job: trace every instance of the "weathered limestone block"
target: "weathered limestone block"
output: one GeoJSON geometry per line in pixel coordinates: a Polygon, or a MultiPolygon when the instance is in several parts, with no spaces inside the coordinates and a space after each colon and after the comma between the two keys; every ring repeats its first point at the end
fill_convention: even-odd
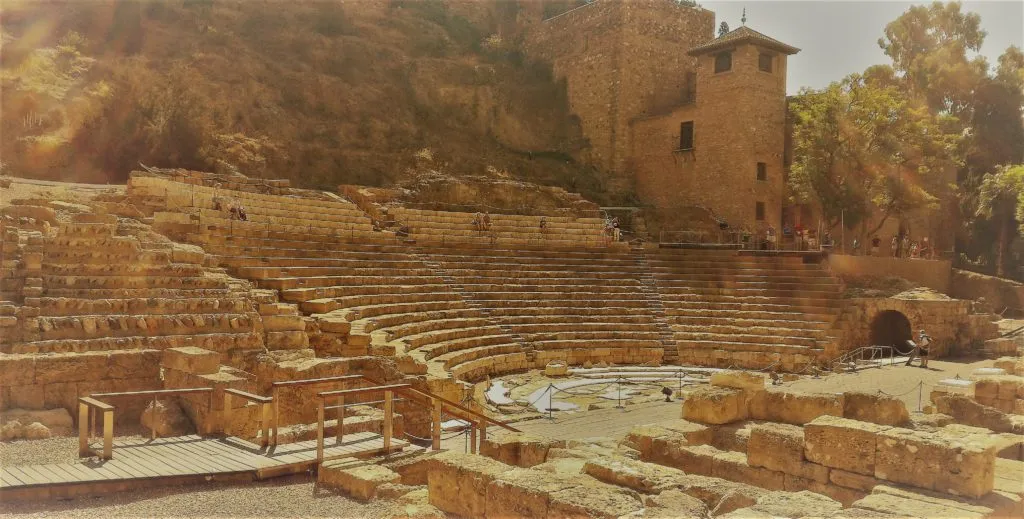
{"type": "Polygon", "coordinates": [[[161,365],[165,368],[198,375],[215,373],[219,371],[220,365],[220,353],[192,346],[171,348],[163,351],[161,365]]]}
{"type": "Polygon", "coordinates": [[[875,474],[876,478],[962,496],[980,497],[993,490],[996,449],[989,431],[982,429],[964,433],[962,428],[947,429],[931,432],[894,428],[880,432],[876,443],[875,474]]]}
{"type": "Polygon", "coordinates": [[[832,469],[829,473],[829,481],[836,485],[862,491],[869,492],[880,482],[875,477],[858,474],[839,469],[832,469]]]}
{"type": "Polygon", "coordinates": [[[405,494],[399,497],[394,504],[392,504],[384,514],[382,519],[446,519],[448,516],[443,512],[429,503],[429,490],[422,488],[405,494]]]}
{"type": "Polygon", "coordinates": [[[266,345],[269,350],[291,350],[304,349],[309,347],[309,338],[305,331],[268,331],[266,334],[266,345]]]}
{"type": "Polygon", "coordinates": [[[768,377],[765,373],[735,370],[714,372],[709,379],[712,386],[724,387],[754,391],[759,391],[765,389],[768,377]]]}
{"type": "Polygon", "coordinates": [[[784,490],[784,474],[781,472],[750,466],[745,453],[720,451],[713,456],[712,465],[712,476],[732,481],[744,483],[771,490],[784,490]]]}
{"type": "Polygon", "coordinates": [[[565,442],[561,440],[554,440],[524,433],[501,433],[488,437],[480,444],[480,454],[487,456],[509,465],[524,467],[530,467],[544,462],[547,457],[548,450],[552,448],[565,448],[565,442]]]}
{"type": "Polygon", "coordinates": [[[171,260],[175,263],[197,264],[199,265],[203,264],[206,255],[204,250],[200,247],[193,245],[177,243],[173,243],[171,251],[171,260]]]}
{"type": "Polygon", "coordinates": [[[583,472],[601,481],[612,484],[629,488],[646,494],[657,493],[672,487],[677,479],[685,475],[683,471],[670,467],[619,457],[597,457],[584,461],[583,472]]]}
{"type": "Polygon", "coordinates": [[[49,428],[39,422],[33,422],[23,427],[22,434],[24,438],[30,440],[51,438],[51,432],[49,428]]]}
{"type": "Polygon", "coordinates": [[[62,408],[58,409],[35,410],[25,409],[10,409],[0,413],[0,421],[5,422],[16,421],[22,424],[40,423],[56,434],[66,434],[72,432],[74,428],[73,420],[67,409],[62,408]]]}
{"type": "Polygon", "coordinates": [[[936,411],[953,417],[956,422],[989,429],[995,432],[1014,432],[1014,423],[1006,413],[991,407],[983,405],[965,395],[939,391],[934,391],[930,397],[936,406],[936,411]]]}
{"type": "MultiPolygon", "coordinates": [[[[854,502],[866,496],[866,492],[858,490],[842,487],[826,482],[824,483],[788,474],[785,474],[785,492],[793,492],[808,491],[826,496],[840,503],[844,506],[849,506],[854,502]]],[[[820,467],[818,464],[813,466],[820,467]]]]}
{"type": "Polygon", "coordinates": [[[771,491],[749,485],[701,475],[689,474],[677,481],[678,487],[681,491],[702,501],[710,509],[715,509],[717,514],[724,514],[739,509],[751,506],[771,491]]]}
{"type": "Polygon", "coordinates": [[[746,419],[748,415],[746,391],[731,388],[715,387],[711,386],[698,389],[686,395],[682,407],[682,418],[691,421],[710,424],[724,424],[746,419]]]}
{"type": "Polygon", "coordinates": [[[747,453],[749,464],[754,467],[761,467],[821,483],[828,483],[828,468],[818,464],[808,463],[804,457],[804,431],[801,427],[785,424],[765,423],[753,426],[751,430],[747,453]]]}
{"type": "Polygon", "coordinates": [[[34,383],[39,384],[44,384],[56,382],[75,382],[104,379],[109,355],[107,352],[87,352],[85,353],[65,353],[42,356],[37,357],[35,363],[35,376],[34,383]]]}
{"type": "Polygon", "coordinates": [[[698,445],[696,446],[677,446],[672,452],[668,453],[664,456],[665,460],[659,460],[658,463],[664,463],[670,466],[678,468],[689,474],[712,476],[713,472],[714,457],[721,451],[709,445],[698,445]]]}
{"type": "Polygon", "coordinates": [[[613,519],[631,515],[643,509],[643,504],[635,493],[623,488],[598,482],[587,478],[581,485],[553,493],[550,497],[550,503],[548,517],[579,517],[613,519]]]}
{"type": "Polygon", "coordinates": [[[621,443],[639,452],[641,459],[658,462],[662,460],[679,446],[708,444],[712,438],[712,430],[704,425],[694,423],[684,420],[676,420],[676,421],[654,425],[644,425],[633,427],[621,443]]]}
{"type": "Polygon", "coordinates": [[[843,399],[842,395],[820,393],[810,393],[784,388],[770,388],[754,393],[751,397],[749,405],[750,418],[758,420],[786,423],[796,425],[803,425],[822,415],[843,416],[843,399]]]}
{"type": "Polygon", "coordinates": [[[898,517],[943,517],[963,519],[982,518],[991,517],[994,510],[988,507],[966,503],[958,500],[920,494],[879,484],[873,489],[871,494],[853,504],[854,509],[868,510],[875,513],[886,514],[898,517]]]}
{"type": "Polygon", "coordinates": [[[302,316],[296,315],[268,315],[262,317],[264,330],[268,332],[305,331],[305,322],[302,316]]]}
{"type": "Polygon", "coordinates": [[[863,422],[830,416],[820,416],[804,427],[805,449],[805,458],[809,461],[832,468],[837,468],[864,475],[875,475],[875,444],[877,435],[889,427],[867,422],[863,422]]]}
{"type": "Polygon", "coordinates": [[[909,414],[903,401],[895,397],[881,394],[852,391],[843,393],[843,418],[875,423],[882,425],[891,425],[895,426],[904,425],[910,422],[909,414]]]}
{"type": "Polygon", "coordinates": [[[676,489],[670,489],[645,499],[645,508],[641,514],[635,517],[648,518],[690,518],[709,517],[708,507],[699,499],[676,489]]]}
{"type": "Polygon", "coordinates": [[[0,387],[9,387],[33,384],[35,377],[35,361],[36,357],[31,355],[7,354],[0,353],[0,387]]]}
{"type": "Polygon", "coordinates": [[[155,431],[159,437],[180,436],[193,433],[195,428],[174,398],[169,400],[158,401],[155,408],[152,401],[147,405],[140,418],[141,425],[155,431]]]}
{"type": "Polygon", "coordinates": [[[153,349],[145,350],[113,351],[109,353],[106,371],[106,378],[119,379],[150,378],[158,379],[160,375],[160,369],[161,351],[153,349]]]}
{"type": "Polygon", "coordinates": [[[844,505],[830,498],[810,491],[801,491],[797,492],[771,492],[759,498],[756,504],[749,508],[764,513],[769,517],[827,517],[841,510],[844,505]]]}
{"type": "Polygon", "coordinates": [[[24,438],[24,426],[19,420],[11,420],[4,423],[0,428],[0,440],[6,441],[24,438]]]}
{"type": "Polygon", "coordinates": [[[321,485],[336,489],[358,500],[367,501],[375,497],[379,487],[386,484],[394,484],[399,482],[400,475],[385,467],[373,464],[363,464],[352,467],[350,460],[344,459],[325,462],[318,471],[318,480],[321,485]]]}
{"type": "Polygon", "coordinates": [[[482,517],[486,515],[487,497],[487,489],[494,477],[510,470],[510,466],[484,456],[458,453],[450,451],[432,457],[428,464],[428,477],[429,503],[442,511],[465,517],[482,517]]]}
{"type": "Polygon", "coordinates": [[[639,510],[644,506],[637,495],[625,489],[602,483],[584,475],[544,472],[535,470],[518,468],[499,475],[487,486],[487,517],[586,517],[617,518],[639,510]]]}

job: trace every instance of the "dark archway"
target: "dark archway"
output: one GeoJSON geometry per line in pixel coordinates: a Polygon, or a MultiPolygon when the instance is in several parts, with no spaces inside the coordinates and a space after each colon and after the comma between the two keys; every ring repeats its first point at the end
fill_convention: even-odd
{"type": "Polygon", "coordinates": [[[875,316],[871,324],[870,337],[870,345],[894,346],[900,351],[905,351],[908,347],[905,341],[913,339],[913,334],[911,324],[909,320],[905,315],[898,311],[892,310],[887,310],[879,313],[875,316]]]}

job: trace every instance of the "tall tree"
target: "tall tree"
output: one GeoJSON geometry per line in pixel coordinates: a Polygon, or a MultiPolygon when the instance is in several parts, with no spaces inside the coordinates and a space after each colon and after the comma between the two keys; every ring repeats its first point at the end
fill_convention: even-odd
{"type": "Polygon", "coordinates": [[[978,209],[978,216],[992,221],[998,232],[997,254],[995,264],[997,276],[1005,276],[1008,262],[1006,257],[1012,242],[1020,232],[1024,232],[1024,181],[1024,165],[1008,166],[997,167],[994,173],[986,174],[981,182],[978,209]]]}
{"type": "Polygon", "coordinates": [[[851,230],[873,213],[880,216],[874,229],[863,229],[869,236],[877,231],[889,217],[903,214],[916,208],[933,205],[936,200],[923,188],[924,180],[935,170],[955,165],[959,134],[945,131],[942,116],[933,116],[921,100],[910,97],[898,86],[854,74],[819,91],[805,89],[792,106],[795,119],[793,144],[795,159],[789,181],[794,192],[804,201],[817,200],[830,229],[843,220],[851,230]]]}

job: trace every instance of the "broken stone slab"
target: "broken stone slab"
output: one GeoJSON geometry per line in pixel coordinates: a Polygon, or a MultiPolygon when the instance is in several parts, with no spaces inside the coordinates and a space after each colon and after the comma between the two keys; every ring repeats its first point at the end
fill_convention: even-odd
{"type": "Polygon", "coordinates": [[[399,474],[385,467],[374,464],[351,465],[347,459],[341,460],[323,462],[318,472],[318,480],[319,484],[338,490],[358,500],[365,501],[373,499],[377,493],[379,487],[386,484],[397,484],[401,478],[399,474]]]}
{"type": "Polygon", "coordinates": [[[644,502],[646,508],[636,517],[647,518],[680,518],[689,517],[696,518],[709,516],[708,507],[700,500],[677,489],[668,489],[657,495],[646,498],[644,502]]]}
{"type": "Polygon", "coordinates": [[[736,370],[727,370],[713,373],[710,378],[710,384],[713,386],[724,387],[754,391],[759,391],[765,389],[769,377],[764,373],[736,370]]]}
{"type": "Polygon", "coordinates": [[[658,493],[674,486],[677,479],[686,475],[681,470],[656,464],[619,457],[602,457],[584,461],[583,472],[603,482],[625,487],[647,494],[658,493]]]}
{"type": "Polygon", "coordinates": [[[488,437],[480,444],[480,454],[510,465],[522,467],[530,467],[544,462],[547,458],[548,450],[552,448],[565,448],[565,441],[552,439],[520,432],[512,433],[498,433],[488,437]]]}
{"type": "Polygon", "coordinates": [[[553,473],[521,468],[517,468],[499,475],[487,486],[487,517],[586,517],[617,518],[640,510],[644,506],[636,493],[623,488],[602,483],[586,475],[553,473]]]}
{"type": "Polygon", "coordinates": [[[712,430],[706,426],[683,420],[676,421],[654,425],[642,425],[633,427],[620,444],[638,451],[642,460],[657,461],[662,458],[664,454],[671,450],[670,446],[697,445],[710,443],[712,439],[712,430]]]}
{"type": "Polygon", "coordinates": [[[941,498],[908,491],[884,485],[879,485],[874,488],[871,494],[853,504],[853,508],[902,517],[944,517],[964,519],[992,517],[994,510],[988,507],[969,504],[953,498],[941,498]]]}
{"type": "Polygon", "coordinates": [[[935,432],[893,428],[878,432],[876,445],[874,477],[881,479],[960,496],[980,497],[992,491],[994,482],[996,446],[990,431],[982,429],[966,430],[961,427],[943,428],[935,432]]]}

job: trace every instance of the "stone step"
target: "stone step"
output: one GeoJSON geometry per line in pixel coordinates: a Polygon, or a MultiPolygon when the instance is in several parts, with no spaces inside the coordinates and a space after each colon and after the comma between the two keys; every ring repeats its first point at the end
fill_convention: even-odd
{"type": "Polygon", "coordinates": [[[69,223],[61,224],[59,230],[60,234],[66,236],[95,237],[111,237],[115,235],[117,231],[116,221],[114,224],[98,223],[69,223]]]}
{"type": "Polygon", "coordinates": [[[431,360],[442,364],[445,370],[453,370],[456,366],[479,359],[489,358],[512,353],[519,353],[523,351],[522,345],[514,343],[505,343],[501,344],[495,344],[452,351],[436,356],[431,360]]]}
{"type": "Polygon", "coordinates": [[[418,289],[417,292],[432,291],[446,292],[452,290],[439,278],[423,279],[420,283],[416,278],[412,279],[397,277],[390,278],[373,278],[365,285],[358,284],[321,287],[295,288],[282,290],[282,299],[295,303],[318,299],[326,299],[351,295],[353,287],[368,286],[388,286],[380,284],[385,281],[393,282],[393,286],[397,291],[406,286],[419,286],[424,288],[418,289]]]}
{"type": "Polygon", "coordinates": [[[453,340],[486,335],[499,335],[504,333],[500,327],[489,323],[482,319],[486,323],[481,325],[472,327],[453,327],[405,336],[403,340],[412,350],[427,345],[436,344],[453,340]]]}
{"type": "MultiPolygon", "coordinates": [[[[411,275],[406,271],[383,271],[376,275],[364,275],[332,276],[297,278],[272,278],[259,280],[259,286],[267,288],[277,289],[282,291],[301,288],[324,288],[338,286],[347,286],[365,284],[378,284],[384,278],[397,285],[414,284],[443,284],[443,280],[427,270],[420,275],[411,275]]],[[[322,295],[317,297],[333,297],[328,295],[322,295]]]]}
{"type": "Polygon", "coordinates": [[[520,350],[522,345],[518,345],[508,334],[497,334],[495,335],[482,335],[451,340],[422,346],[416,350],[422,353],[424,358],[428,360],[443,354],[486,346],[490,346],[502,344],[513,344],[520,350]]]}
{"type": "Polygon", "coordinates": [[[811,290],[838,290],[841,284],[829,277],[811,277],[805,278],[790,276],[757,275],[743,276],[738,275],[734,276],[720,275],[709,276],[705,275],[687,275],[660,276],[656,279],[655,284],[662,287],[683,286],[743,286],[799,287],[811,290]]]}
{"type": "Polygon", "coordinates": [[[662,347],[660,341],[656,339],[612,339],[597,341],[585,339],[563,339],[557,340],[526,341],[537,350],[584,349],[600,348],[603,349],[659,349],[662,347]]]}
{"type": "Polygon", "coordinates": [[[488,287],[498,287],[506,285],[527,287],[540,286],[560,287],[564,290],[575,290],[580,286],[597,286],[601,288],[613,288],[635,290],[643,286],[639,279],[626,277],[609,277],[601,279],[595,279],[583,277],[574,277],[568,273],[558,277],[543,276],[539,277],[511,277],[499,272],[479,276],[475,275],[469,276],[451,276],[460,285],[478,290],[492,290],[488,287]]]}
{"type": "Polygon", "coordinates": [[[552,309],[586,308],[590,309],[597,308],[632,308],[647,311],[647,302],[643,299],[597,299],[564,299],[565,294],[554,294],[564,297],[557,299],[542,299],[534,298],[530,299],[514,300],[502,298],[494,298],[488,299],[473,297],[474,301],[478,302],[482,307],[494,310],[499,309],[510,309],[514,308],[521,309],[537,308],[552,309]]]}
{"type": "Polygon", "coordinates": [[[134,264],[60,264],[48,263],[43,266],[42,271],[44,275],[77,277],[128,276],[167,277],[202,277],[205,271],[201,265],[181,263],[170,263],[158,265],[134,264]]]}
{"type": "Polygon", "coordinates": [[[153,336],[111,337],[81,340],[66,339],[46,341],[39,341],[3,346],[4,353],[58,353],[123,350],[154,349],[160,350],[188,346],[194,346],[223,353],[234,349],[254,349],[263,347],[262,337],[254,333],[220,333],[216,334],[196,334],[153,336]]]}
{"type": "Polygon", "coordinates": [[[493,316],[503,323],[528,322],[584,322],[588,321],[601,322],[617,322],[627,319],[635,319],[653,321],[653,315],[647,307],[625,307],[621,306],[603,307],[554,307],[526,306],[511,308],[496,308],[490,309],[493,316]]]}
{"type": "Polygon", "coordinates": [[[494,258],[502,258],[502,261],[533,263],[543,259],[549,259],[582,263],[598,262],[605,259],[628,262],[633,260],[629,253],[610,250],[597,250],[573,251],[534,249],[507,249],[487,247],[472,249],[462,249],[454,250],[447,248],[418,247],[419,252],[435,257],[439,261],[476,261],[479,257],[494,258]]]}
{"type": "Polygon", "coordinates": [[[133,237],[116,236],[108,237],[98,237],[58,236],[58,237],[47,240],[44,246],[44,254],[51,254],[71,250],[92,251],[140,251],[141,247],[138,239],[133,237]]]}
{"type": "Polygon", "coordinates": [[[705,311],[704,315],[694,316],[675,316],[669,322],[681,325],[698,327],[731,326],[743,328],[780,326],[785,328],[815,330],[825,330],[831,327],[831,322],[824,320],[820,321],[806,320],[795,320],[787,319],[787,313],[775,313],[764,318],[744,317],[739,312],[725,312],[728,316],[712,311],[705,311]]]}
{"type": "Polygon", "coordinates": [[[160,298],[166,298],[170,299],[217,298],[233,297],[235,295],[228,287],[218,288],[180,289],[176,288],[47,288],[44,293],[44,297],[55,298],[92,299],[160,298]]]}
{"type": "Polygon", "coordinates": [[[37,321],[39,325],[41,340],[73,339],[77,340],[107,337],[128,337],[140,335],[174,335],[220,333],[236,333],[253,329],[253,323],[250,315],[242,314],[217,313],[213,314],[152,315],[145,316],[133,315],[87,315],[60,317],[39,317],[37,321]]]}
{"type": "Polygon", "coordinates": [[[807,348],[813,348],[819,346],[819,341],[824,339],[824,336],[818,337],[783,335],[781,331],[776,334],[762,334],[701,331],[677,330],[674,337],[678,341],[716,341],[734,343],[777,344],[782,344],[807,348]]]}
{"type": "Polygon", "coordinates": [[[505,326],[519,334],[527,335],[532,334],[538,334],[588,332],[644,332],[657,331],[658,325],[655,320],[649,319],[642,322],[624,322],[617,320],[613,322],[580,322],[566,318],[563,322],[535,322],[537,319],[529,319],[528,322],[517,324],[509,324],[504,320],[499,321],[505,326]]]}
{"type": "Polygon", "coordinates": [[[218,278],[206,277],[185,277],[114,275],[102,276],[85,276],[81,277],[49,275],[44,274],[42,278],[48,294],[53,289],[180,289],[214,289],[224,287],[224,281],[218,278]]]}
{"type": "Polygon", "coordinates": [[[474,308],[451,308],[443,310],[390,315],[374,317],[372,326],[367,326],[367,330],[375,330],[390,331],[398,337],[408,334],[418,333],[430,329],[440,329],[448,320],[455,321],[461,319],[486,319],[485,315],[479,310],[474,308]]]}
{"type": "Polygon", "coordinates": [[[167,251],[152,251],[142,250],[138,251],[132,250],[114,251],[102,249],[96,250],[82,250],[78,249],[70,250],[59,249],[61,250],[52,250],[44,254],[44,264],[91,265],[113,265],[117,264],[150,265],[156,266],[169,264],[171,260],[171,253],[167,251]]]}
{"type": "Polygon", "coordinates": [[[332,256],[320,258],[263,256],[256,257],[244,256],[233,256],[225,257],[224,261],[232,267],[239,268],[247,267],[280,268],[309,268],[332,267],[343,267],[370,262],[374,262],[383,267],[393,267],[411,263],[423,264],[418,260],[410,259],[406,252],[394,253],[354,252],[342,250],[337,250],[332,256]]]}
{"type": "Polygon", "coordinates": [[[343,316],[350,321],[362,319],[378,319],[382,316],[393,314],[419,313],[443,310],[450,310],[462,308],[463,303],[454,301],[441,301],[439,302],[401,303],[366,306],[343,310],[343,316]]]}
{"type": "Polygon", "coordinates": [[[679,294],[672,296],[663,296],[663,303],[666,309],[677,308],[690,308],[696,305],[711,309],[720,309],[720,305],[760,305],[767,308],[759,308],[765,310],[769,307],[782,308],[789,307],[794,310],[832,312],[840,306],[842,300],[838,298],[831,299],[751,295],[746,296],[727,294],[679,294]]]}
{"type": "Polygon", "coordinates": [[[389,294],[362,295],[317,299],[305,301],[300,304],[300,308],[306,313],[327,313],[345,309],[362,307],[399,304],[446,302],[455,302],[462,303],[462,299],[458,294],[447,292],[402,293],[398,292],[389,294]]]}
{"type": "Polygon", "coordinates": [[[710,317],[730,319],[748,318],[753,319],[829,322],[835,317],[836,311],[830,311],[819,308],[801,308],[788,305],[778,305],[742,303],[711,303],[699,302],[678,302],[671,304],[666,302],[665,314],[670,320],[676,318],[698,318],[710,317]]]}
{"type": "Polygon", "coordinates": [[[450,374],[452,378],[473,382],[488,376],[494,376],[527,370],[532,366],[525,352],[517,352],[488,356],[460,363],[451,367],[450,374]]]}
{"type": "Polygon", "coordinates": [[[706,334],[727,336],[746,335],[778,337],[780,340],[792,338],[804,338],[814,340],[824,340],[826,331],[820,329],[790,328],[783,325],[749,326],[739,326],[715,324],[706,324],[704,325],[672,325],[671,330],[680,334],[685,334],[693,336],[706,334]]]}
{"type": "Polygon", "coordinates": [[[422,272],[426,269],[423,263],[418,261],[381,261],[369,260],[351,260],[345,264],[322,266],[255,266],[237,267],[236,272],[243,277],[253,279],[259,279],[289,277],[313,277],[347,275],[351,275],[365,272],[368,276],[377,271],[392,271],[396,269],[401,269],[411,272],[422,272]]]}
{"type": "Polygon", "coordinates": [[[681,356],[686,349],[740,351],[778,353],[796,353],[813,356],[824,351],[819,348],[790,344],[782,344],[767,342],[751,342],[716,340],[707,340],[684,338],[677,338],[677,344],[681,356]]]}
{"type": "Polygon", "coordinates": [[[606,341],[631,340],[659,340],[663,338],[661,331],[654,329],[647,330],[579,330],[558,332],[534,333],[519,332],[528,342],[542,342],[576,340],[581,341],[592,341],[596,344],[606,341]]]}
{"type": "Polygon", "coordinates": [[[691,298],[705,296],[728,296],[746,298],[766,297],[773,298],[784,298],[805,301],[813,301],[824,305],[828,301],[834,302],[840,299],[840,291],[825,291],[805,290],[797,288],[791,289],[763,288],[724,288],[691,286],[689,287],[664,287],[660,291],[664,298],[670,300],[674,298],[691,298]]]}
{"type": "Polygon", "coordinates": [[[491,292],[475,290],[471,287],[466,287],[473,300],[483,302],[489,300],[503,300],[508,302],[517,301],[577,301],[598,302],[602,300],[611,301],[641,301],[646,303],[647,299],[645,295],[636,291],[603,291],[598,287],[589,287],[585,290],[560,290],[555,287],[522,287],[508,286],[509,290],[491,292]],[[529,290],[520,290],[516,288],[525,288],[529,290]]]}

